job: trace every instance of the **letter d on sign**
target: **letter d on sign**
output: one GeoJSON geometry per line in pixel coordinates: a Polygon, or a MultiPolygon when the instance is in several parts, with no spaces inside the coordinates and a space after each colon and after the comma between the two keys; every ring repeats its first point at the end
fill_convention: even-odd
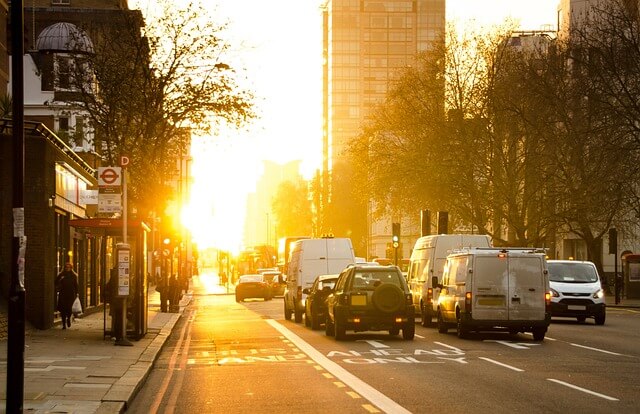
{"type": "Polygon", "coordinates": [[[121,167],[125,167],[129,164],[130,160],[128,156],[123,155],[123,156],[120,157],[120,165],[121,167]]]}

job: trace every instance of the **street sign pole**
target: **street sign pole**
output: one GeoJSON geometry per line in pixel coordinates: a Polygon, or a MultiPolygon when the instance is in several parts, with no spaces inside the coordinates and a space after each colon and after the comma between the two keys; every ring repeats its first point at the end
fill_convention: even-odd
{"type": "Polygon", "coordinates": [[[123,243],[118,250],[118,280],[120,303],[121,308],[119,313],[116,317],[120,318],[120,323],[117,325],[120,330],[117,335],[117,339],[114,344],[120,346],[134,346],[131,342],[127,340],[126,336],[127,318],[127,298],[129,294],[130,282],[130,249],[128,243],[128,232],[127,195],[127,190],[126,169],[122,167],[122,186],[123,208],[122,212],[123,224],[123,243]],[[121,292],[120,289],[123,289],[123,279],[126,283],[126,292],[121,292]]]}

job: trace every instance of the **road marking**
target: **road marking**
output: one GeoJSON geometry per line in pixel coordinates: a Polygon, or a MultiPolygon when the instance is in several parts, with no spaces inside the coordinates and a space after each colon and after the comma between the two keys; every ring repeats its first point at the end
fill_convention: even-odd
{"type": "Polygon", "coordinates": [[[425,339],[425,337],[421,335],[417,334],[415,334],[415,338],[416,337],[420,339],[425,339]]]}
{"type": "Polygon", "coordinates": [[[506,341],[498,340],[487,340],[484,342],[493,342],[501,344],[517,349],[530,349],[530,347],[541,345],[538,343],[518,343],[506,341]]]}
{"type": "Polygon", "coordinates": [[[563,385],[570,388],[590,394],[607,400],[614,401],[619,401],[618,399],[586,389],[566,382],[550,378],[547,378],[547,380],[563,385]]]}
{"type": "Polygon", "coordinates": [[[365,342],[375,348],[389,348],[389,346],[376,340],[358,340],[355,342],[365,342]]]}
{"type": "Polygon", "coordinates": [[[479,357],[479,359],[481,359],[509,369],[519,372],[524,372],[524,370],[493,360],[489,358],[483,357],[479,357]]]}
{"type": "Polygon", "coordinates": [[[618,353],[610,351],[608,351],[596,348],[586,346],[578,344],[572,343],[569,344],[576,347],[577,347],[595,351],[613,355],[620,356],[625,356],[625,355],[618,353]]]}
{"type": "Polygon", "coordinates": [[[400,405],[374,388],[326,357],[298,336],[276,321],[271,319],[265,321],[285,336],[310,357],[352,389],[357,391],[363,397],[372,403],[384,412],[398,414],[409,414],[410,412],[400,405]]]}
{"type": "Polygon", "coordinates": [[[355,392],[351,391],[347,391],[346,394],[350,396],[351,398],[355,399],[359,399],[361,398],[359,394],[355,392]]]}
{"type": "Polygon", "coordinates": [[[362,407],[370,413],[379,413],[380,411],[378,410],[373,406],[369,404],[363,404],[362,407]]]}
{"type": "Polygon", "coordinates": [[[345,388],[346,386],[345,384],[339,381],[335,381],[334,384],[336,387],[341,388],[345,388]]]}

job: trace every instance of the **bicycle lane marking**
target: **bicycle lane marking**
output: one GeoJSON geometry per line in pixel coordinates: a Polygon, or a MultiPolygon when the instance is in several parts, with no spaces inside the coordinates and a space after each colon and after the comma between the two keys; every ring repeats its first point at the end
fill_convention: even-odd
{"type": "Polygon", "coordinates": [[[317,363],[344,383],[353,389],[385,413],[410,414],[411,412],[357,377],[347,371],[336,363],[330,360],[298,336],[276,321],[271,319],[265,321],[281,333],[301,350],[317,363]]]}

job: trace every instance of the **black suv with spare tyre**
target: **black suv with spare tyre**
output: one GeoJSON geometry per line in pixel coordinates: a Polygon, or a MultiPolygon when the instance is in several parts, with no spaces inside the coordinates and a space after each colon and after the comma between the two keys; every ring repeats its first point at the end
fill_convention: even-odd
{"type": "Polygon", "coordinates": [[[398,335],[402,329],[402,335],[405,340],[413,340],[415,333],[415,310],[408,286],[398,266],[387,266],[359,264],[349,266],[342,271],[331,294],[327,297],[327,309],[325,329],[328,336],[334,336],[338,340],[345,339],[346,331],[360,332],[365,331],[388,331],[390,335],[398,335]]]}

